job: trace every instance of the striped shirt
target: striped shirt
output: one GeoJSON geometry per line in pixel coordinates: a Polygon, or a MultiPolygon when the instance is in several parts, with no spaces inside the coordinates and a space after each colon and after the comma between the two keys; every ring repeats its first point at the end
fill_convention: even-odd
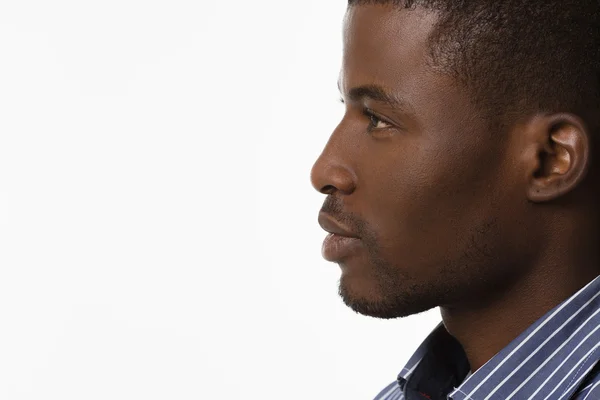
{"type": "Polygon", "coordinates": [[[385,388],[376,396],[375,400],[522,400],[600,400],[600,298],[600,276],[543,316],[480,368],[468,377],[470,367],[465,354],[460,345],[441,324],[431,333],[411,358],[396,380],[385,388]]]}

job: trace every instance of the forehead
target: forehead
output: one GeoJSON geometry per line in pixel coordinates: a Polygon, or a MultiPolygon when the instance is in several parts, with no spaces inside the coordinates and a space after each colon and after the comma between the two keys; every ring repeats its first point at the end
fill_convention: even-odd
{"type": "Polygon", "coordinates": [[[355,87],[377,85],[409,104],[417,128],[413,132],[424,140],[429,140],[427,147],[448,153],[454,148],[457,152],[475,145],[484,146],[486,127],[485,121],[469,90],[458,81],[431,62],[429,40],[440,17],[435,12],[419,7],[407,10],[397,8],[392,5],[369,4],[349,7],[344,23],[344,48],[342,68],[340,76],[340,88],[344,97],[355,87]]]}
{"type": "Polygon", "coordinates": [[[429,49],[427,42],[429,36],[439,18],[435,12],[419,7],[413,10],[404,10],[392,5],[370,4],[352,6],[348,9],[344,23],[344,54],[341,80],[342,84],[352,82],[352,86],[376,83],[389,87],[391,83],[403,86],[410,83],[409,78],[414,80],[427,69],[429,49]]]}

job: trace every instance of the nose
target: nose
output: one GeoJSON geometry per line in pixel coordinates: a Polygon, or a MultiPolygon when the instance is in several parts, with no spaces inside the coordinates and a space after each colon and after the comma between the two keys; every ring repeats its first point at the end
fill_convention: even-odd
{"type": "Polygon", "coordinates": [[[341,153],[334,152],[330,141],[312,167],[310,176],[312,185],[319,192],[325,194],[332,194],[339,191],[342,194],[348,195],[355,191],[356,185],[356,177],[348,163],[344,161],[341,153]]]}

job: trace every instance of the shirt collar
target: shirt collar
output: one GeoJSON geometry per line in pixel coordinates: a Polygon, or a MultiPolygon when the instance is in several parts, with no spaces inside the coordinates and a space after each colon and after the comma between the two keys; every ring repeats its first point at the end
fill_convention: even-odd
{"type": "Polygon", "coordinates": [[[398,382],[403,391],[412,390],[422,394],[424,398],[441,398],[439,392],[444,390],[452,400],[498,400],[517,399],[535,394],[542,397],[554,396],[566,399],[577,389],[577,385],[600,358],[597,350],[600,344],[600,275],[575,294],[548,312],[459,385],[469,371],[468,361],[459,343],[448,333],[443,324],[439,324],[415,352],[398,376],[398,382]]]}

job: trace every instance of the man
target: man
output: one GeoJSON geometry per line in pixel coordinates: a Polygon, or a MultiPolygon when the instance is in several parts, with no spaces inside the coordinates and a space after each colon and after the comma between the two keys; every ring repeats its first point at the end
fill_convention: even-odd
{"type": "Polygon", "coordinates": [[[312,185],[327,196],[318,221],[329,234],[323,245],[323,257],[341,266],[339,293],[345,303],[358,313],[379,318],[403,317],[440,306],[443,321],[422,344],[394,381],[375,398],[379,400],[462,399],[479,400],[534,399],[600,399],[600,298],[599,221],[600,47],[600,3],[596,0],[484,0],[350,1],[344,24],[344,52],[339,84],[346,113],[311,170],[312,185]]]}

